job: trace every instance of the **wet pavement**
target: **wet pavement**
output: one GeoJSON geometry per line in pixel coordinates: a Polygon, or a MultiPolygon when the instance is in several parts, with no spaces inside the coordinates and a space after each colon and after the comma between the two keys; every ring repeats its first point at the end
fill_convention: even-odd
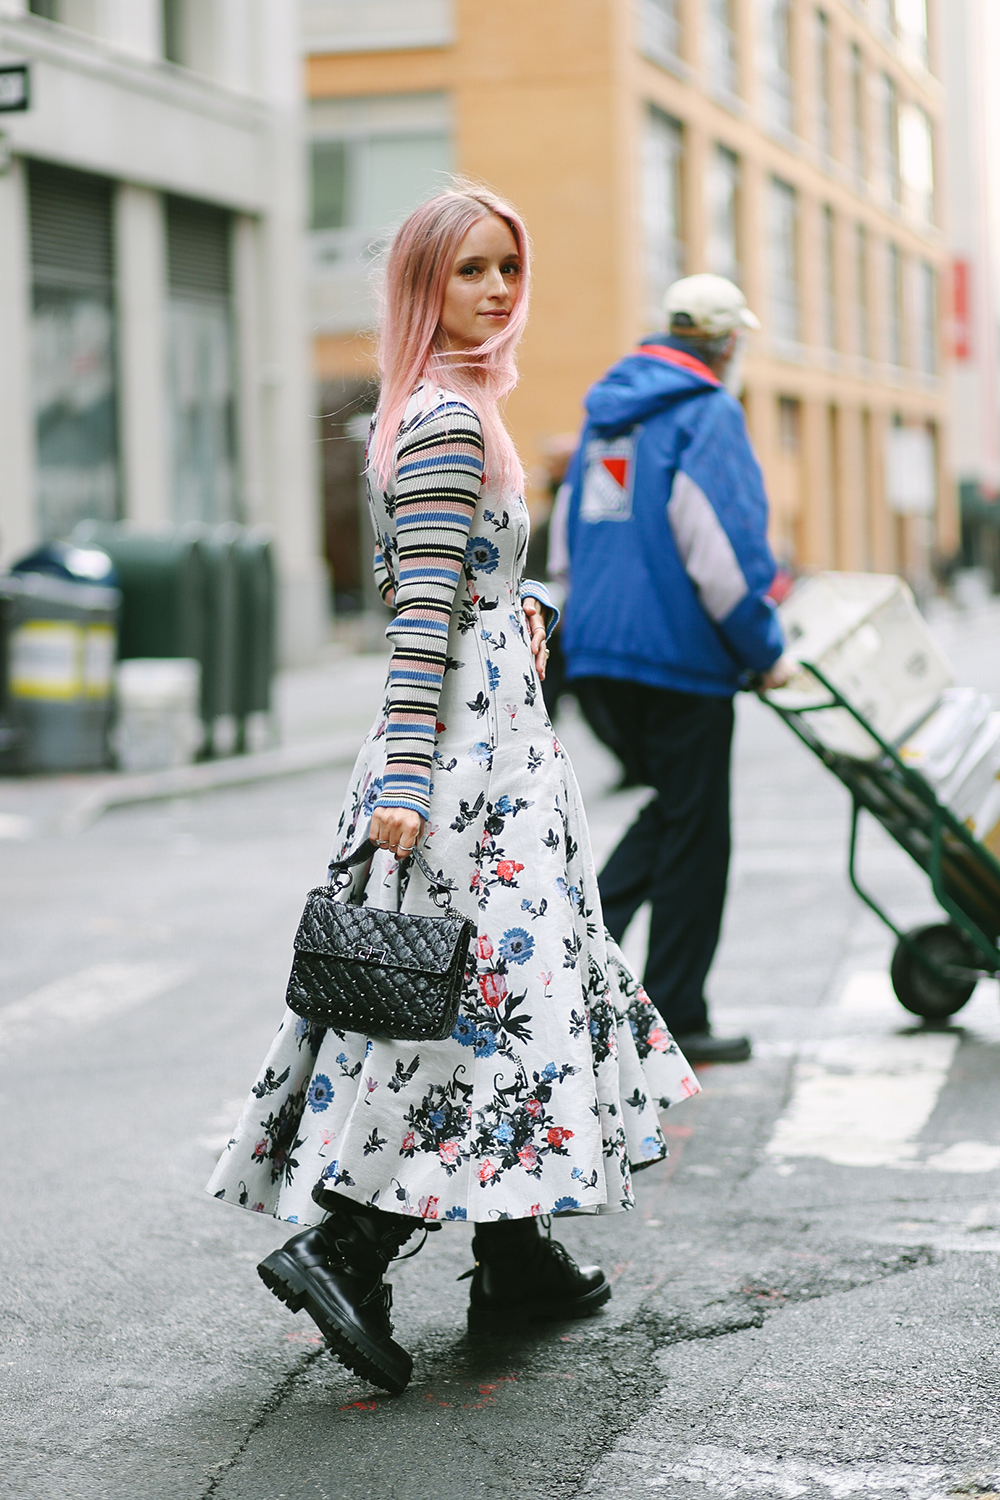
{"type": "MultiPolygon", "coordinates": [[[[393,1274],[397,1336],[416,1357],[412,1386],[394,1399],[349,1376],[327,1353],[304,1313],[293,1319],[257,1281],[254,1264],[286,1235],[283,1227],[211,1202],[202,1189],[276,1025],[301,898],[324,868],[347,768],[111,811],[79,833],[0,802],[32,827],[0,843],[0,1090],[4,1120],[0,1496],[99,1500],[423,1500],[427,1496],[501,1500],[653,1494],[692,1500],[732,1496],[904,1500],[1000,1494],[997,1357],[1000,1340],[1000,1009],[996,983],[984,981],[949,1030],[928,1033],[895,1003],[886,976],[892,940],[847,887],[847,795],[761,703],[739,701],[734,873],[724,939],[710,986],[716,1030],[749,1030],[756,1044],[750,1064],[702,1070],[704,1094],[667,1114],[671,1161],[638,1175],[636,1213],[560,1223],[559,1234],[577,1258],[600,1260],[614,1280],[614,1299],[600,1316],[525,1339],[470,1341],[464,1327],[470,1230],[448,1225],[393,1274]]],[[[343,658],[294,683],[302,733],[325,733],[378,694],[379,661],[343,658]]],[[[614,767],[571,713],[560,727],[585,790],[600,857],[646,794],[612,792],[614,767]]],[[[1000,620],[995,609],[939,615],[937,627],[965,682],[1000,693],[1000,620]]],[[[907,925],[935,916],[923,876],[874,829],[862,846],[865,875],[907,925]]],[[[626,948],[641,955],[639,923],[626,948]]]]}

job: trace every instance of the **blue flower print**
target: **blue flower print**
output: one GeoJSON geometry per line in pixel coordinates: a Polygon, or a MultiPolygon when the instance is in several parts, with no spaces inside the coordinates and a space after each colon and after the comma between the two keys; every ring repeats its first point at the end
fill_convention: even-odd
{"type": "Polygon", "coordinates": [[[557,1069],[554,1063],[550,1062],[542,1071],[541,1076],[543,1080],[550,1082],[557,1077],[557,1069]]]}
{"type": "Polygon", "coordinates": [[[570,1211],[579,1208],[579,1202],[575,1198],[566,1196],[557,1199],[553,1206],[552,1212],[557,1214],[570,1211]]]}
{"type": "Polygon", "coordinates": [[[460,1016],[456,1022],[452,1034],[452,1038],[464,1046],[472,1046],[476,1044],[478,1039],[478,1033],[476,1025],[469,1018],[460,1016]]]}
{"type": "Polygon", "coordinates": [[[362,812],[365,817],[370,817],[374,810],[382,790],[383,782],[382,778],[375,778],[370,783],[364,795],[362,806],[362,812]]]}
{"type": "Polygon", "coordinates": [[[493,1056],[497,1049],[496,1040],[493,1034],[487,1029],[480,1029],[477,1033],[475,1040],[475,1054],[476,1058],[493,1056]]]}
{"type": "Polygon", "coordinates": [[[331,1085],[329,1077],[321,1073],[315,1075],[310,1085],[307,1095],[307,1101],[311,1109],[316,1112],[321,1112],[327,1109],[334,1095],[334,1091],[331,1085]]]}
{"type": "Polygon", "coordinates": [[[503,1121],[496,1126],[492,1133],[495,1141],[500,1144],[506,1144],[512,1140],[514,1135],[513,1128],[508,1121],[503,1121]]]}
{"type": "Polygon", "coordinates": [[[477,763],[490,767],[492,760],[492,751],[488,742],[481,741],[476,743],[469,749],[468,753],[470,758],[477,763]]]}
{"type": "Polygon", "coordinates": [[[300,1042],[305,1036],[309,1028],[309,1021],[304,1017],[300,1017],[296,1019],[295,1030],[295,1037],[300,1042]]]}
{"type": "Polygon", "coordinates": [[[493,663],[487,659],[486,663],[490,690],[495,691],[499,687],[501,678],[500,669],[493,663]]]}
{"type": "Polygon", "coordinates": [[[445,1211],[444,1218],[451,1221],[467,1221],[467,1209],[463,1206],[453,1206],[445,1211]]]}
{"type": "Polygon", "coordinates": [[[338,1064],[342,1066],[347,1063],[347,1054],[342,1052],[337,1056],[336,1060],[338,1064]]]}
{"type": "Polygon", "coordinates": [[[438,1109],[429,1113],[428,1120],[431,1126],[435,1129],[439,1129],[444,1126],[446,1120],[446,1116],[443,1110],[438,1109]]]}
{"type": "Polygon", "coordinates": [[[523,928],[515,927],[505,931],[500,939],[498,952],[501,960],[507,963],[522,964],[530,959],[534,950],[534,938],[523,928]]]}
{"type": "Polygon", "coordinates": [[[650,1160],[658,1158],[662,1155],[662,1147],[656,1137],[650,1136],[643,1139],[641,1145],[641,1149],[643,1157],[650,1160]]]}
{"type": "Polygon", "coordinates": [[[513,812],[513,807],[507,794],[502,794],[497,800],[494,805],[494,812],[502,816],[505,816],[513,812]]]}
{"type": "Polygon", "coordinates": [[[467,544],[465,555],[465,565],[477,572],[488,573],[493,573],[497,567],[500,555],[497,547],[487,539],[482,537],[470,538],[467,544]]]}

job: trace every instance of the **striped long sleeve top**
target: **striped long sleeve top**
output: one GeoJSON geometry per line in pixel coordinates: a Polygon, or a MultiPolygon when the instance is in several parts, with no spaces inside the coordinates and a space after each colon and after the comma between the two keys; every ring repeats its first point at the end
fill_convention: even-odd
{"type": "MultiPolygon", "coordinates": [[[[375,571],[382,596],[395,605],[396,615],[386,632],[393,646],[389,675],[386,767],[378,807],[405,807],[427,816],[438,707],[445,669],[451,612],[462,575],[466,546],[483,479],[484,451],[480,419],[466,403],[439,393],[439,399],[405,425],[397,447],[393,481],[386,496],[395,525],[395,539],[388,535],[376,552],[375,571]]],[[[377,493],[372,497],[377,507],[384,503],[377,493]]]]}

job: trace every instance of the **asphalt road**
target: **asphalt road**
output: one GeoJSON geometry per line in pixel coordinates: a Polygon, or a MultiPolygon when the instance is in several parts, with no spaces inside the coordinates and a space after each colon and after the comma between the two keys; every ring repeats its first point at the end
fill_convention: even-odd
{"type": "MultiPolygon", "coordinates": [[[[614,1299],[600,1317],[528,1340],[470,1342],[464,1328],[469,1229],[449,1225],[395,1273],[397,1336],[415,1354],[415,1378],[403,1398],[389,1398],[347,1375],[327,1354],[305,1313],[293,1319],[257,1281],[254,1264],[286,1235],[284,1227],[214,1203],[202,1190],[276,1024],[302,895],[322,871],[347,772],[332,772],[109,814],[85,832],[0,842],[0,1057],[4,1231],[0,1248],[0,1496],[97,1500],[552,1500],[656,1494],[688,1500],[735,1496],[907,1500],[1000,1494],[998,1347],[1000,1276],[1000,1010],[996,984],[985,982],[948,1032],[912,1027],[886,986],[890,941],[846,886],[844,793],[761,704],[739,703],[736,860],[725,937],[711,985],[716,1030],[748,1028],[757,1044],[750,1064],[703,1071],[704,1095],[668,1113],[671,1162],[639,1175],[636,1214],[561,1223],[558,1232],[577,1257],[600,1259],[615,1281],[614,1299]]],[[[643,794],[609,794],[610,765],[571,717],[563,731],[588,798],[597,851],[606,851],[643,794]]],[[[941,622],[963,680],[1000,690],[999,618],[992,612],[941,622]]],[[[868,876],[908,923],[934,914],[921,876],[878,835],[865,839],[868,876]]]]}

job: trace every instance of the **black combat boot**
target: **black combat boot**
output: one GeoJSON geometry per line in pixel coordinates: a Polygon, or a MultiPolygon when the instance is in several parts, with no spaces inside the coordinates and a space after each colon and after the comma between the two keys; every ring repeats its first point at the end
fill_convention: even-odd
{"type": "Polygon", "coordinates": [[[470,1333],[505,1333],[534,1321],[578,1318],[589,1314],[610,1300],[612,1288],[598,1266],[578,1267],[561,1243],[540,1235],[536,1218],[479,1223],[471,1246],[477,1262],[472,1278],[468,1324],[470,1333]]]}
{"type": "Polygon", "coordinates": [[[340,1362],[354,1373],[395,1394],[403,1392],[412,1374],[412,1357],[392,1339],[391,1289],[382,1279],[391,1260],[418,1226],[411,1218],[368,1207],[331,1192],[317,1192],[313,1197],[330,1215],[323,1223],[298,1233],[258,1265],[258,1272],[267,1287],[295,1313],[305,1306],[340,1362]]]}

